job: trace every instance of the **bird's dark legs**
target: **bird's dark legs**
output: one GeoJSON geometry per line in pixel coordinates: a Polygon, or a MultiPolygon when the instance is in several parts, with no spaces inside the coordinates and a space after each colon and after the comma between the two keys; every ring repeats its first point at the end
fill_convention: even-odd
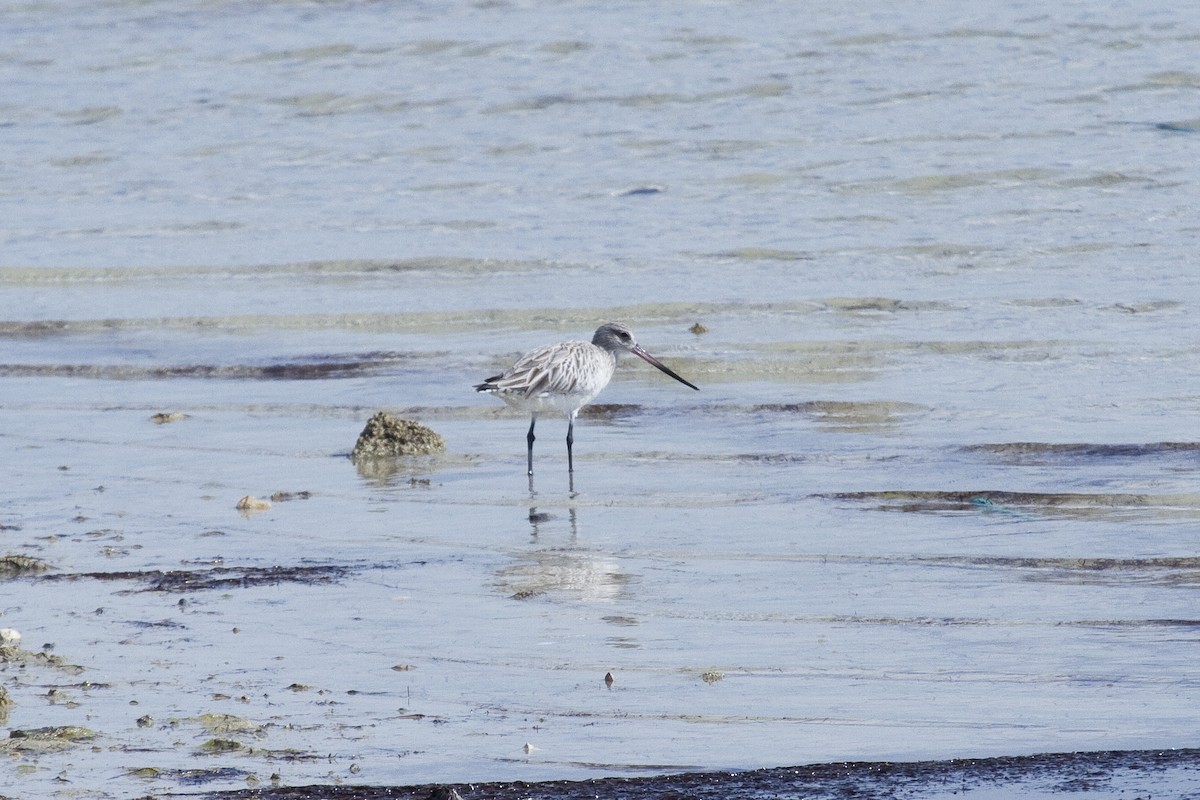
{"type": "Polygon", "coordinates": [[[536,414],[531,414],[531,423],[527,435],[527,443],[528,447],[527,456],[527,463],[528,475],[533,476],[533,466],[532,457],[534,440],[535,442],[534,428],[536,421],[536,414]]]}
{"type": "Polygon", "coordinates": [[[569,473],[573,473],[573,456],[572,452],[573,438],[573,416],[569,421],[568,430],[566,439],[568,454],[569,473]]]}

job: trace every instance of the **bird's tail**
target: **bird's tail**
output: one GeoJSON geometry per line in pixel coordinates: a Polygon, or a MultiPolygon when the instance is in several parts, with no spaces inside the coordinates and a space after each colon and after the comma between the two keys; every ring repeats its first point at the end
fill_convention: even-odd
{"type": "Polygon", "coordinates": [[[496,392],[499,388],[495,382],[503,376],[497,375],[484,380],[484,382],[474,386],[475,391],[483,393],[496,392]]]}

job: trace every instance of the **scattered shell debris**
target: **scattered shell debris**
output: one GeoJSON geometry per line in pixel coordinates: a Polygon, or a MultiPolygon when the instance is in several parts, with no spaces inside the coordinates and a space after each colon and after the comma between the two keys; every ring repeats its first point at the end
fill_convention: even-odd
{"type": "Polygon", "coordinates": [[[273,506],[270,501],[253,497],[248,495],[241,498],[236,504],[235,508],[240,511],[249,512],[261,511],[269,509],[273,506]]]}
{"type": "Polygon", "coordinates": [[[380,411],[370,418],[360,435],[350,455],[352,459],[371,457],[428,455],[445,452],[445,442],[441,436],[427,427],[411,420],[400,419],[386,412],[380,411]]]}
{"type": "Polygon", "coordinates": [[[0,631],[0,647],[18,647],[22,637],[18,630],[11,628],[2,628],[0,631]]]}
{"type": "Polygon", "coordinates": [[[181,412],[160,412],[150,416],[150,421],[156,424],[164,424],[177,422],[185,420],[189,418],[188,414],[181,412]]]}
{"type": "Polygon", "coordinates": [[[709,670],[702,673],[701,678],[705,683],[712,684],[716,683],[724,679],[725,675],[723,672],[716,670],[709,670]]]}

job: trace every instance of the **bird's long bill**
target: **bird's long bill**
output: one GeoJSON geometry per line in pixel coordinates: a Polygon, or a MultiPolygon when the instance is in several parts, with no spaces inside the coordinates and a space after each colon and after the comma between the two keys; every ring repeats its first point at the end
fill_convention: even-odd
{"type": "Polygon", "coordinates": [[[663,364],[639,346],[635,346],[632,350],[633,353],[676,380],[695,390],[699,390],[699,388],[682,377],[663,364]]]}

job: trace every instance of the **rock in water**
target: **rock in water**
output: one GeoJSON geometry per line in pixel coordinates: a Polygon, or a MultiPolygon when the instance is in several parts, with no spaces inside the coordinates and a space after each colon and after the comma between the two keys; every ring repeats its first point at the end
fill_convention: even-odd
{"type": "Polygon", "coordinates": [[[17,554],[0,555],[0,579],[4,579],[30,575],[39,574],[48,570],[49,565],[33,557],[17,554]]]}
{"type": "Polygon", "coordinates": [[[351,454],[352,459],[367,457],[426,455],[445,452],[445,444],[443,438],[431,429],[411,420],[400,419],[382,411],[376,413],[368,422],[359,437],[351,454]]]}

